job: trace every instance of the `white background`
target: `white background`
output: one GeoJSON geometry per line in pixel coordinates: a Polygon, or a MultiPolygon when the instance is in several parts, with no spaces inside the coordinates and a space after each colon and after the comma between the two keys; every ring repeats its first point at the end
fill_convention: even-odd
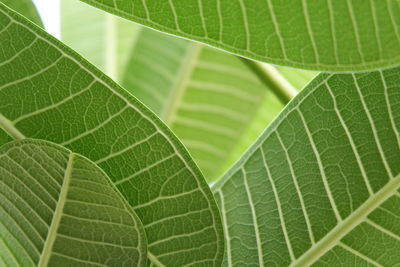
{"type": "Polygon", "coordinates": [[[49,33],[58,38],[60,38],[60,4],[59,0],[33,0],[40,14],[42,20],[44,24],[45,28],[49,33]]]}

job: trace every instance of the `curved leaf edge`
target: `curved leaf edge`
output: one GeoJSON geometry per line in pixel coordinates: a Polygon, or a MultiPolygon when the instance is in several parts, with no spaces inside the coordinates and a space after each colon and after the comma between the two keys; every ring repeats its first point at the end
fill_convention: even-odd
{"type": "Polygon", "coordinates": [[[241,165],[246,162],[252,155],[262,144],[274,131],[286,117],[299,103],[303,99],[313,92],[317,87],[328,79],[334,74],[321,73],[308,83],[304,87],[281,111],[271,123],[267,125],[265,129],[252,145],[248,149],[242,156],[239,160],[235,162],[229,170],[223,174],[221,178],[214,184],[212,185],[211,189],[213,192],[221,188],[232,175],[239,170],[241,165]]]}
{"type": "Polygon", "coordinates": [[[400,55],[396,58],[390,60],[386,60],[382,62],[373,62],[343,66],[339,66],[323,64],[316,66],[316,64],[307,64],[262,56],[240,49],[231,46],[226,44],[222,44],[212,39],[195,36],[182,32],[177,35],[174,29],[152,22],[150,22],[145,19],[134,16],[114,9],[108,6],[99,4],[98,2],[91,0],[79,0],[85,3],[112,14],[142,25],[146,27],[175,37],[197,42],[216,48],[225,52],[249,59],[280,66],[291,67],[291,68],[308,70],[340,73],[359,72],[363,72],[373,70],[381,70],[393,67],[400,64],[400,55]]]}
{"type": "MultiPolygon", "coordinates": [[[[393,191],[400,190],[400,172],[392,177],[394,178],[375,193],[374,197],[370,198],[347,217],[339,224],[332,228],[325,237],[318,241],[314,249],[307,251],[298,258],[289,266],[310,266],[331,249],[333,243],[338,241],[351,231],[359,222],[359,218],[364,218],[387,199],[387,195],[393,194],[393,191]]],[[[250,158],[262,145],[265,140],[275,131],[291,112],[295,111],[298,106],[305,99],[316,90],[325,82],[333,76],[337,75],[337,73],[320,73],[303,88],[287,105],[266,128],[263,132],[241,157],[228,171],[224,173],[220,179],[210,186],[213,193],[218,193],[234,174],[238,172],[242,167],[250,158]]],[[[367,74],[375,71],[365,71],[360,74],[366,73],[367,74]]]]}
{"type": "Polygon", "coordinates": [[[8,150],[9,147],[14,147],[17,145],[22,145],[26,144],[37,145],[53,148],[69,155],[77,156],[82,159],[94,165],[97,169],[106,179],[105,179],[109,185],[120,199],[120,200],[125,206],[127,210],[131,211],[131,215],[133,216],[136,223],[135,227],[139,233],[139,237],[141,237],[139,251],[142,256],[142,262],[139,263],[139,266],[147,266],[147,237],[144,228],[140,219],[136,213],[126,200],[121,193],[112,182],[108,175],[98,166],[88,158],[80,154],[74,152],[61,145],[45,140],[41,139],[25,138],[27,139],[14,140],[10,142],[6,143],[0,147],[0,152],[8,150]]]}
{"type": "Polygon", "coordinates": [[[0,2],[0,10],[6,11],[8,16],[9,16],[17,23],[26,24],[30,26],[30,30],[53,45],[56,49],[63,48],[61,52],[67,57],[71,58],[76,64],[81,66],[91,72],[99,82],[104,84],[113,89],[113,92],[130,106],[152,122],[155,128],[161,131],[160,132],[170,143],[176,151],[179,151],[178,155],[196,179],[201,190],[209,200],[210,209],[213,215],[214,225],[217,233],[218,243],[218,250],[215,257],[217,266],[221,265],[224,257],[225,249],[225,241],[220,210],[212,193],[202,173],[186,148],[168,126],[163,123],[161,119],[129,92],[106,75],[84,58],[68,46],[42,29],[32,22],[19,14],[0,2]],[[26,20],[21,22],[20,17],[26,20]]]}

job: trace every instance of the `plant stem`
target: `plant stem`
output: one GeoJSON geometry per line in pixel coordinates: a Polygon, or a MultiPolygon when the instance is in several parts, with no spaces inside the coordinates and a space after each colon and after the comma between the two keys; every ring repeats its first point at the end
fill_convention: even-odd
{"type": "Polygon", "coordinates": [[[258,77],[261,81],[263,83],[276,95],[281,102],[285,105],[297,94],[297,90],[277,71],[275,67],[259,62],[240,57],[239,57],[258,77]]]}

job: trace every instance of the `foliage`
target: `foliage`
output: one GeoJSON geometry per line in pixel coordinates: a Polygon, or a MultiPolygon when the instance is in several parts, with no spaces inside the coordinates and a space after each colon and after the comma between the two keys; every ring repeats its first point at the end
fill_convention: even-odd
{"type": "Polygon", "coordinates": [[[81,0],[105,11],[100,10],[75,0],[61,0],[61,42],[41,29],[41,20],[31,0],[16,1],[1,0],[0,7],[0,219],[0,264],[7,266],[59,266],[63,265],[124,266],[395,266],[400,263],[400,129],[400,52],[400,5],[398,1],[327,0],[265,1],[189,0],[185,1],[81,0]],[[104,11],[164,32],[189,39],[185,40],[148,29],[112,15],[104,11]],[[318,75],[314,72],[292,69],[282,66],[327,72],[318,75]],[[270,65],[253,59],[283,66],[270,65]]]}
{"type": "Polygon", "coordinates": [[[87,159],[69,151],[61,146],[42,141],[26,139],[8,143],[1,148],[1,180],[3,185],[1,190],[2,202],[6,206],[2,210],[2,233],[9,237],[4,239],[6,247],[10,249],[9,253],[5,253],[3,260],[5,265],[37,265],[42,266],[64,264],[85,263],[85,259],[90,258],[92,263],[116,265],[122,264],[140,266],[145,266],[146,238],[141,222],[101,169],[87,159]]]}
{"type": "Polygon", "coordinates": [[[246,0],[231,1],[225,0],[187,0],[151,1],[133,0],[129,1],[101,0],[82,0],[82,1],[128,19],[156,29],[212,45],[253,59],[289,66],[307,69],[331,71],[351,71],[371,69],[400,63],[400,28],[400,5],[398,1],[329,0],[325,1],[315,0],[304,1],[300,0],[292,1],[266,0],[268,1],[246,0]]]}
{"type": "Polygon", "coordinates": [[[400,119],[398,111],[400,107],[400,68],[357,74],[321,74],[310,83],[285,109],[234,167],[212,187],[224,215],[225,234],[231,253],[227,253],[226,265],[235,265],[244,262],[268,266],[277,263],[283,265],[310,266],[314,261],[316,265],[334,265],[338,257],[344,266],[364,266],[371,262],[393,267],[400,262],[400,256],[397,252],[400,248],[399,229],[396,224],[400,199],[400,144],[399,131],[400,119]],[[374,251],[380,242],[389,245],[380,253],[374,251]]]}
{"type": "MultiPolygon", "coordinates": [[[[0,140],[32,138],[43,139],[63,145],[75,153],[81,154],[94,162],[107,173],[111,180],[133,208],[141,220],[147,236],[149,257],[166,264],[177,265],[187,264],[193,261],[211,261],[217,265],[222,260],[223,246],[223,238],[219,213],[210,191],[202,175],[182,145],[167,127],[153,114],[127,92],[68,48],[22,17],[2,6],[0,17],[2,28],[2,50],[7,52],[8,59],[3,61],[0,72],[2,76],[0,95],[2,101],[0,122],[2,127],[0,140]]],[[[92,261],[89,256],[85,261],[92,261]]]]}

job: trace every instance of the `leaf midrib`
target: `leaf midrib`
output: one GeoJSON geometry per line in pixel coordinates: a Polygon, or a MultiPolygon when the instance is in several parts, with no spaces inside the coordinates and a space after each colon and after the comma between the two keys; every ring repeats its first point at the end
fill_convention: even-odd
{"type": "Polygon", "coordinates": [[[48,266],[48,264],[50,257],[57,234],[66,200],[72,173],[74,158],[75,153],[70,153],[65,173],[62,186],[61,185],[60,193],[58,201],[56,205],[56,209],[53,216],[52,221],[50,225],[48,233],[40,259],[37,267],[44,267],[48,266]]]}
{"type": "Polygon", "coordinates": [[[400,186],[400,173],[375,194],[373,195],[348,217],[333,228],[326,236],[316,243],[316,245],[309,250],[289,266],[309,266],[312,264],[332,248],[339,243],[342,238],[357,226],[375,209],[394,194],[400,186]]]}

